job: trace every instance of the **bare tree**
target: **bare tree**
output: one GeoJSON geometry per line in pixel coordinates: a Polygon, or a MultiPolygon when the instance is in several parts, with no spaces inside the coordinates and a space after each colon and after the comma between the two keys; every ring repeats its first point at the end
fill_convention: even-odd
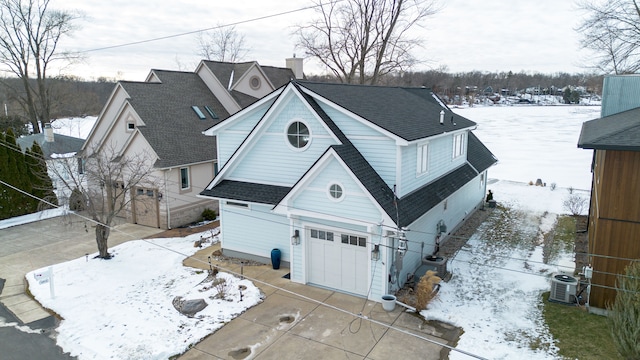
{"type": "Polygon", "coordinates": [[[578,6],[588,14],[577,29],[582,35],[581,43],[582,47],[593,51],[595,55],[590,66],[603,73],[608,74],[612,73],[616,74],[635,73],[640,70],[640,7],[637,0],[614,0],[606,1],[584,0],[579,2],[578,6]]]}
{"type": "Polygon", "coordinates": [[[406,71],[419,61],[410,53],[416,47],[422,45],[419,38],[411,38],[408,33],[410,29],[421,26],[428,17],[436,13],[438,9],[434,0],[361,0],[343,1],[333,0],[329,1],[315,0],[316,10],[319,16],[308,24],[296,26],[294,32],[298,37],[297,47],[303,49],[306,55],[319,61],[325,66],[343,83],[377,84],[384,75],[393,72],[406,71]]]}
{"type": "Polygon", "coordinates": [[[153,169],[149,154],[139,153],[130,157],[123,157],[115,150],[115,146],[103,146],[99,152],[94,149],[85,153],[82,159],[74,156],[60,159],[61,161],[52,171],[59,180],[64,183],[69,198],[61,201],[69,201],[71,207],[78,207],[86,212],[96,224],[95,235],[100,258],[108,259],[112,256],[108,252],[107,241],[115,218],[131,210],[132,202],[139,196],[137,192],[138,188],[159,188],[158,181],[152,175],[153,169]],[[81,165],[78,161],[86,161],[85,166],[81,165]],[[83,171],[79,171],[78,166],[82,166],[83,171]]]}
{"type": "Polygon", "coordinates": [[[58,49],[59,41],[74,30],[73,21],[79,17],[71,12],[49,9],[49,0],[0,0],[0,63],[6,71],[21,79],[21,84],[19,88],[12,87],[5,83],[23,108],[33,126],[33,131],[39,134],[41,126],[50,121],[51,95],[47,80],[47,72],[53,62],[60,60],[72,60],[76,55],[62,51],[58,49]]]}
{"type": "Polygon", "coordinates": [[[235,62],[242,61],[247,55],[250,52],[245,43],[245,36],[236,32],[235,26],[231,27],[226,27],[219,24],[216,29],[205,32],[198,33],[198,37],[199,55],[209,60],[228,62],[235,62]]]}

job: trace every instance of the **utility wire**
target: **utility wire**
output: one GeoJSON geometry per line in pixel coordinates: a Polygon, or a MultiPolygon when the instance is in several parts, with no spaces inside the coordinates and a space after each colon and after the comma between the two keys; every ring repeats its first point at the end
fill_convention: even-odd
{"type": "MultiPolygon", "coordinates": [[[[324,6],[327,3],[323,3],[296,9],[263,16],[253,18],[216,26],[203,29],[196,30],[180,33],[159,37],[137,41],[102,47],[78,51],[81,53],[94,52],[118,48],[136,45],[158,41],[190,35],[232,26],[258,21],[290,14],[324,6]]],[[[343,0],[338,0],[334,2],[339,2],[343,0]]]]}
{"type": "MultiPolygon", "coordinates": [[[[230,269],[220,266],[216,266],[219,268],[238,277],[243,277],[257,283],[259,283],[304,299],[335,310],[376,324],[414,337],[457,352],[479,359],[488,360],[479,355],[468,352],[464,350],[458,349],[447,344],[427,338],[393,326],[370,318],[361,314],[357,314],[327,303],[306,296],[284,288],[238,273],[230,269]]],[[[178,254],[187,258],[205,265],[209,265],[207,262],[189,255],[154,242],[147,239],[137,239],[159,248],[178,254]]],[[[1,180],[0,183],[24,194],[44,202],[51,206],[59,208],[60,207],[30,194],[1,180]]],[[[98,222],[75,213],[71,214],[99,224],[98,222]]],[[[129,236],[130,238],[135,239],[133,235],[120,231],[120,232],[129,236]]],[[[108,226],[112,230],[117,230],[119,229],[108,226]]]]}

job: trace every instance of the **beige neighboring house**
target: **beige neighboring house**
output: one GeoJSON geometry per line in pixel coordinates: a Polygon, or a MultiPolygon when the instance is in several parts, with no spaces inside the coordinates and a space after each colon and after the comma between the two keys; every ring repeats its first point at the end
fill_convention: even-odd
{"type": "Polygon", "coordinates": [[[82,157],[89,158],[94,152],[113,151],[120,157],[128,157],[137,154],[146,154],[153,163],[153,173],[154,185],[147,188],[136,188],[131,207],[123,214],[129,222],[165,229],[182,226],[198,220],[203,210],[207,208],[218,210],[217,200],[204,199],[197,196],[217,173],[216,137],[204,136],[202,132],[296,78],[302,78],[302,58],[287,59],[287,68],[262,66],[255,62],[232,63],[212,61],[201,61],[194,72],[151,70],[144,82],[118,81],[81,150],[82,157]]]}

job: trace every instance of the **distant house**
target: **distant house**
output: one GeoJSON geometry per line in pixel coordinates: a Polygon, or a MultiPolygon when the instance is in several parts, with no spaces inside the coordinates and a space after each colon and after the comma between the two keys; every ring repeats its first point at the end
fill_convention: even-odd
{"type": "Polygon", "coordinates": [[[487,169],[496,162],[495,158],[472,132],[477,124],[454,113],[429,89],[348,85],[293,81],[211,128],[204,133],[218,138],[217,149],[220,172],[200,195],[220,201],[222,247],[225,254],[267,261],[274,247],[280,251],[284,263],[290,266],[290,279],[295,282],[313,284],[381,301],[381,295],[400,287],[421,263],[423,257],[434,253],[441,241],[482,204],[486,189],[487,169]]]}
{"type": "Polygon", "coordinates": [[[32,147],[34,143],[38,143],[42,150],[45,161],[49,170],[49,173],[59,205],[66,205],[71,191],[65,184],[70,182],[72,178],[79,179],[82,177],[83,169],[83,164],[81,159],[75,155],[81,150],[84,143],[84,139],[54,133],[50,124],[46,124],[42,133],[34,134],[21,137],[15,140],[23,152],[32,147]],[[70,160],[74,166],[67,165],[70,160]]]}
{"type": "MultiPolygon", "coordinates": [[[[205,208],[217,209],[216,200],[200,198],[196,196],[208,183],[217,172],[216,149],[216,138],[204,136],[202,132],[295,78],[294,72],[288,68],[261,66],[257,62],[231,63],[211,61],[201,61],[194,72],[151,70],[144,82],[122,81],[118,82],[97,120],[82,149],[83,156],[88,159],[95,153],[112,150],[121,157],[137,154],[147,154],[153,163],[155,186],[148,188],[138,188],[133,191],[132,205],[126,215],[130,222],[158,228],[171,228],[197,221],[205,208]]],[[[286,60],[301,70],[301,59],[286,60]]]]}
{"type": "Polygon", "coordinates": [[[590,296],[590,303],[593,307],[602,308],[615,299],[615,289],[617,274],[623,274],[628,262],[640,259],[640,99],[637,95],[640,91],[640,76],[631,75],[627,76],[609,76],[604,79],[601,118],[584,122],[577,147],[594,150],[592,169],[593,176],[588,228],[589,256],[593,269],[592,289],[590,296]]]}

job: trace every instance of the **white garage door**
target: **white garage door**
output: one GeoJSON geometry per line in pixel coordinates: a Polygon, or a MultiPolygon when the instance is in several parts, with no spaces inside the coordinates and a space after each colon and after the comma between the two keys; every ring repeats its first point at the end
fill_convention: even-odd
{"type": "Polygon", "coordinates": [[[309,239],[308,256],[309,283],[315,284],[335,289],[340,291],[362,295],[366,295],[368,288],[367,263],[368,259],[367,244],[367,237],[355,234],[337,233],[327,230],[307,228],[307,239],[309,239]]]}

